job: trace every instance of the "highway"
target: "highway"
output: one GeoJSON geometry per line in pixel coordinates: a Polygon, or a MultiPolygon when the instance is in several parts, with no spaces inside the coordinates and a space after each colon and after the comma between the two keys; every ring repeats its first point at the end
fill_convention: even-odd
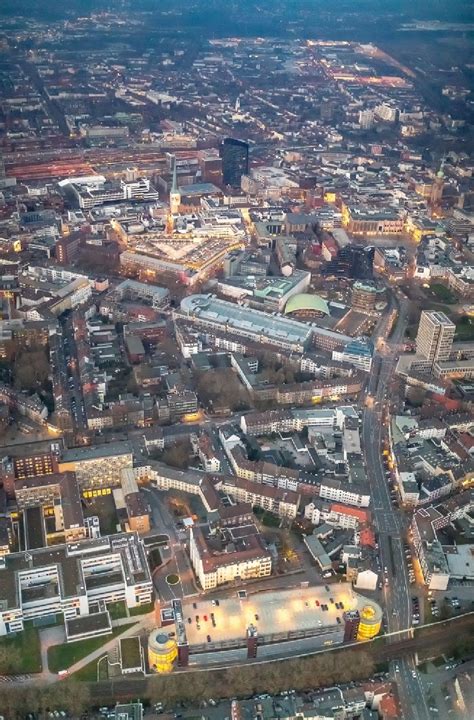
{"type": "MultiPolygon", "coordinates": [[[[362,425],[362,436],[367,474],[371,489],[372,509],[378,533],[378,539],[384,577],[384,597],[389,633],[412,627],[411,593],[403,547],[405,527],[403,515],[393,506],[382,460],[382,446],[384,435],[384,415],[389,406],[388,387],[393,377],[398,356],[397,349],[403,340],[408,318],[409,304],[406,300],[396,298],[395,303],[399,313],[390,339],[383,344],[383,353],[377,354],[374,360],[374,367],[368,386],[370,397],[364,410],[362,425]]],[[[424,696],[423,687],[413,657],[406,657],[397,662],[392,662],[391,671],[399,687],[400,700],[404,717],[416,720],[429,720],[430,714],[424,696]]],[[[377,326],[378,337],[386,338],[389,319],[386,313],[377,326]]],[[[408,630],[402,637],[409,637],[412,630],[408,630]]]]}

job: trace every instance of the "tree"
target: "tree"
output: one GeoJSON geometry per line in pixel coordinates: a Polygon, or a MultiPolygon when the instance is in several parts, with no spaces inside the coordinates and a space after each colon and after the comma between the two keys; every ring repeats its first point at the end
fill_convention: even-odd
{"type": "Polygon", "coordinates": [[[46,383],[50,370],[47,353],[44,348],[39,348],[21,351],[16,357],[13,369],[14,375],[14,384],[16,389],[29,391],[38,389],[46,383]]]}
{"type": "Polygon", "coordinates": [[[214,370],[198,373],[196,383],[198,395],[203,403],[212,407],[219,408],[227,408],[235,410],[249,406],[248,398],[248,394],[244,387],[242,386],[233,370],[229,368],[222,368],[214,370]]]}
{"type": "Polygon", "coordinates": [[[0,645],[0,674],[7,674],[16,672],[20,661],[20,652],[16,647],[9,643],[6,645],[0,645]]]}
{"type": "Polygon", "coordinates": [[[176,441],[171,447],[166,449],[163,454],[162,457],[163,462],[173,467],[181,469],[186,469],[189,465],[193,453],[190,441],[186,438],[176,441]]]}

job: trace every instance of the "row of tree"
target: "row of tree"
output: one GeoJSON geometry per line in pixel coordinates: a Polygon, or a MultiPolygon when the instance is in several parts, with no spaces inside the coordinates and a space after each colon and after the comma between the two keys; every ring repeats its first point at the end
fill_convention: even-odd
{"type": "Polygon", "coordinates": [[[68,712],[71,718],[79,718],[84,711],[90,709],[91,703],[90,690],[86,684],[70,680],[66,680],[47,686],[30,685],[23,687],[12,686],[7,684],[0,686],[0,710],[6,720],[23,720],[28,713],[35,713],[37,720],[45,720],[49,717],[50,711],[61,710],[68,712]]]}
{"type": "Polygon", "coordinates": [[[368,678],[374,672],[374,664],[370,654],[358,650],[335,653],[329,653],[279,662],[239,666],[223,670],[215,670],[211,672],[179,673],[167,676],[149,678],[147,685],[147,696],[151,702],[161,701],[169,707],[178,701],[198,702],[211,698],[243,697],[263,693],[273,694],[292,689],[299,691],[314,689],[339,683],[368,678]]]}

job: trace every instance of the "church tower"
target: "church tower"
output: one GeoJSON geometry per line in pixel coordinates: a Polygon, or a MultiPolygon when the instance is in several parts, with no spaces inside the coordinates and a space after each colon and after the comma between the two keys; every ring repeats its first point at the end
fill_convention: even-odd
{"type": "Polygon", "coordinates": [[[171,215],[178,214],[181,203],[181,195],[178,187],[177,180],[177,173],[176,158],[174,161],[172,185],[169,198],[170,209],[171,215]]]}
{"type": "Polygon", "coordinates": [[[439,206],[442,198],[444,187],[444,158],[441,164],[440,169],[437,174],[432,185],[430,197],[430,203],[432,207],[439,206]]]}

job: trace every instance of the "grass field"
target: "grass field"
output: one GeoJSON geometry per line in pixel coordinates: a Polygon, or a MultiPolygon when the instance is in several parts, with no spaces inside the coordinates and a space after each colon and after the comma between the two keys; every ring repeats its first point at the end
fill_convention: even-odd
{"type": "Polygon", "coordinates": [[[126,606],[124,601],[116,601],[118,602],[107,604],[107,608],[110,614],[111,620],[115,620],[127,617],[127,611],[126,606]]]}
{"type": "MultiPolygon", "coordinates": [[[[97,675],[98,669],[97,665],[100,660],[94,660],[83,667],[83,668],[72,675],[73,679],[85,682],[97,682],[98,678],[97,675]]],[[[102,660],[99,667],[100,676],[98,680],[104,680],[108,679],[108,674],[106,670],[107,666],[107,661],[102,660]]],[[[105,655],[101,657],[107,657],[105,655]]]]}
{"type": "Polygon", "coordinates": [[[474,319],[465,316],[460,319],[456,325],[456,340],[461,341],[474,341],[474,319]]]}
{"type": "Polygon", "coordinates": [[[154,608],[154,603],[152,602],[147,604],[133,608],[132,607],[129,611],[131,617],[141,615],[147,614],[153,610],[154,608]]]}
{"type": "Polygon", "coordinates": [[[66,669],[91,653],[97,650],[114,638],[121,634],[134,623],[130,623],[114,628],[112,633],[107,635],[71,643],[67,643],[50,647],[48,650],[48,665],[51,672],[57,672],[61,670],[66,669]]]}
{"type": "Polygon", "coordinates": [[[454,304],[457,302],[457,298],[455,294],[447,287],[439,283],[432,283],[427,293],[428,294],[435,297],[439,302],[447,304],[454,304]]]}
{"type": "Polygon", "coordinates": [[[0,673],[5,674],[22,674],[39,673],[42,669],[39,632],[37,628],[27,626],[24,631],[14,636],[0,639],[0,673]]]}

